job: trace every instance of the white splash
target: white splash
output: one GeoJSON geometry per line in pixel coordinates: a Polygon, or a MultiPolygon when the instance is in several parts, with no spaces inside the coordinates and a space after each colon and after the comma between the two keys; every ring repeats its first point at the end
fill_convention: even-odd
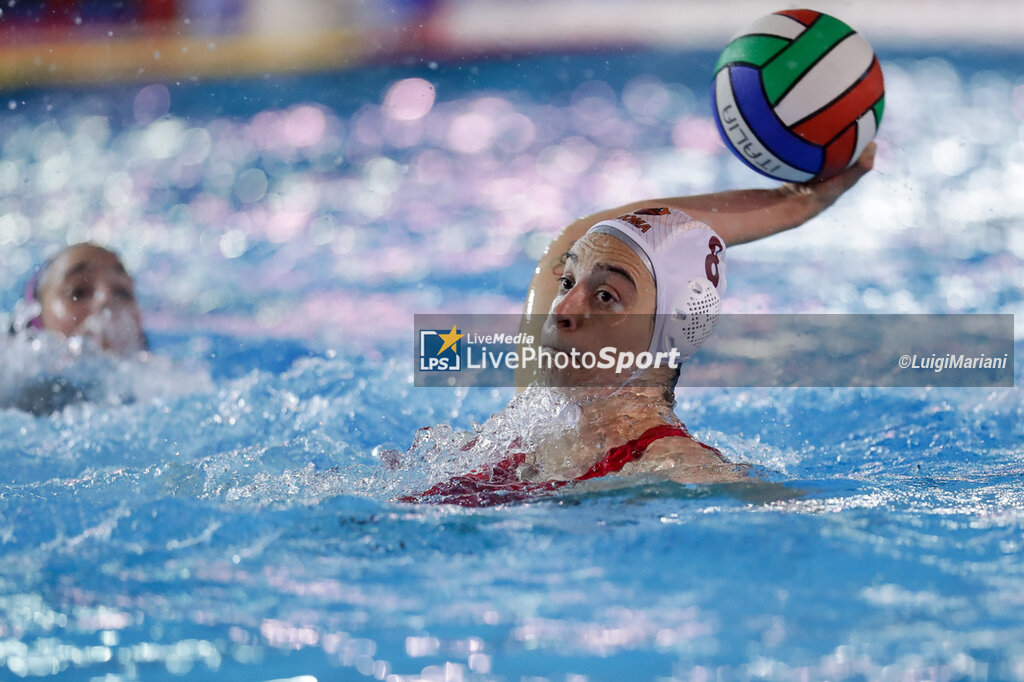
{"type": "Polygon", "coordinates": [[[15,408],[41,415],[60,411],[69,405],[84,402],[112,405],[119,405],[212,390],[213,383],[207,370],[199,367],[188,367],[141,350],[123,358],[103,351],[98,340],[90,336],[75,336],[67,340],[47,332],[0,337],[0,408],[15,408]]]}

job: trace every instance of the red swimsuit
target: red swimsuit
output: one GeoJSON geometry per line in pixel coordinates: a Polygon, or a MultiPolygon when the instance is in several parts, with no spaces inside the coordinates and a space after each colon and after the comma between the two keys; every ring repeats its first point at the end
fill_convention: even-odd
{"type": "MultiPolygon", "coordinates": [[[[690,437],[684,426],[658,425],[647,430],[638,438],[609,450],[605,456],[585,473],[571,480],[552,480],[536,482],[522,481],[517,474],[518,467],[524,463],[526,455],[522,453],[512,454],[496,464],[468,474],[457,476],[434,486],[424,492],[399,498],[402,502],[430,502],[471,507],[479,507],[529,499],[534,493],[557,490],[573,482],[596,478],[620,471],[626,464],[640,459],[649,445],[657,440],[668,437],[690,437]]],[[[701,443],[699,444],[717,453],[715,449],[701,443]]]]}

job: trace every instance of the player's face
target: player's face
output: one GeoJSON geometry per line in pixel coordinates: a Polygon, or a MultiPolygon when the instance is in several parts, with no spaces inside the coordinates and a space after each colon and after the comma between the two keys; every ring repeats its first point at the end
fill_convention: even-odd
{"type": "Polygon", "coordinates": [[[141,312],[135,298],[134,283],[116,255],[105,249],[89,244],[81,244],[69,248],[57,257],[46,271],[39,288],[39,300],[42,307],[42,327],[67,336],[84,336],[93,338],[104,350],[121,354],[133,353],[145,348],[145,339],[142,328],[141,312]]]}
{"type": "MultiPolygon", "coordinates": [[[[620,240],[605,234],[588,234],[574,244],[569,253],[558,291],[542,331],[542,345],[555,351],[597,352],[609,346],[617,350],[638,353],[648,350],[653,332],[656,301],[655,283],[650,273],[633,251],[620,240]]],[[[597,369],[583,372],[570,372],[562,376],[569,384],[602,382],[597,369]]],[[[614,385],[614,377],[606,377],[603,381],[612,382],[604,385],[614,385]]]]}

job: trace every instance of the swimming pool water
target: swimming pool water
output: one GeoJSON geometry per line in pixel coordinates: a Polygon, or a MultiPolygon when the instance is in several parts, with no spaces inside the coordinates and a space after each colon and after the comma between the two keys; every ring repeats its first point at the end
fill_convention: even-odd
{"type": "MultiPolygon", "coordinates": [[[[0,289],[9,308],[30,267],[62,240],[95,239],[119,249],[138,280],[155,351],[165,359],[120,366],[100,400],[75,404],[52,416],[0,410],[0,678],[123,679],[247,679],[612,680],[639,679],[1024,679],[1024,422],[1018,389],[693,389],[678,393],[677,412],[698,437],[802,495],[770,502],[741,487],[683,487],[653,480],[601,480],[534,502],[480,510],[393,503],[391,498],[464,465],[450,447],[409,449],[419,426],[449,425],[455,439],[507,404],[509,389],[414,389],[409,342],[413,313],[518,311],[537,253],[572,216],[636,198],[764,184],[719,148],[707,112],[705,78],[714,54],[615,53],[365,68],[340,73],[228,83],[190,83],[13,94],[0,127],[0,289]],[[422,117],[381,107],[397,83],[411,77],[433,82],[437,97],[422,117]]],[[[731,251],[728,309],[734,312],[1019,312],[1024,246],[1016,228],[1024,216],[1024,87],[1017,54],[891,55],[883,55],[888,92],[877,170],[825,216],[796,232],[731,251]]],[[[27,351],[4,348],[3,362],[24,365],[27,351]]]]}

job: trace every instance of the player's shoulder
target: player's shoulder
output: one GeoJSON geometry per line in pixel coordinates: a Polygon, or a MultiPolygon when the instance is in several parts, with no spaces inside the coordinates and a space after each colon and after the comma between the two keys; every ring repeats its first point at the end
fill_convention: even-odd
{"type": "Polygon", "coordinates": [[[662,438],[650,445],[638,463],[638,472],[647,472],[660,474],[682,483],[704,483],[741,481],[748,479],[743,466],[731,463],[715,449],[707,446],[689,437],[679,436],[662,438]]]}
{"type": "Polygon", "coordinates": [[[711,462],[720,463],[725,460],[716,451],[707,447],[691,437],[685,436],[669,436],[655,441],[648,446],[643,455],[643,460],[650,462],[672,461],[682,463],[690,463],[711,462]]]}

